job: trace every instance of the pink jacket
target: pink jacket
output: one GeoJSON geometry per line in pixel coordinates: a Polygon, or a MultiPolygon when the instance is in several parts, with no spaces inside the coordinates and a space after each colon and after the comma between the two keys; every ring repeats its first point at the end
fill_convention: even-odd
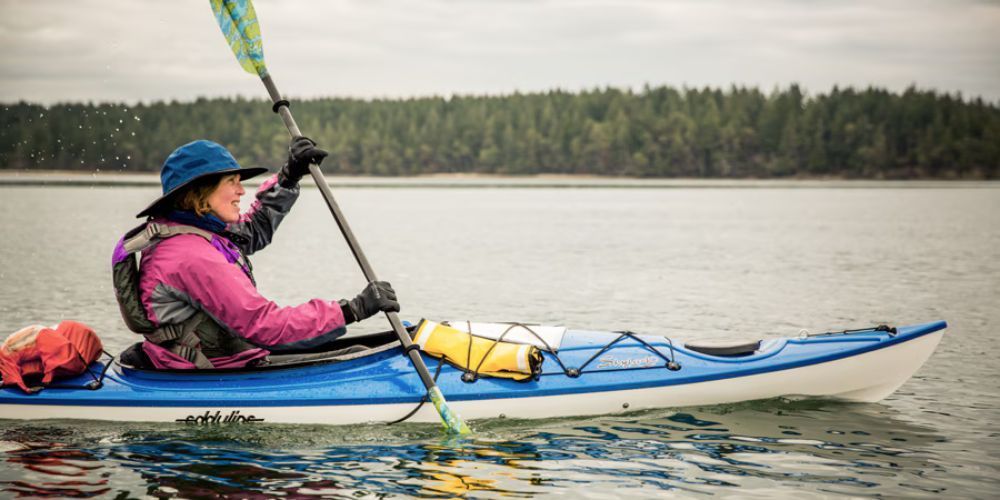
{"type": "MultiPolygon", "coordinates": [[[[275,230],[298,196],[299,188],[283,188],[274,176],[259,187],[252,207],[239,221],[228,225],[223,235],[215,234],[211,243],[198,235],[184,234],[165,239],[142,253],[140,267],[140,297],[149,318],[156,325],[181,322],[200,310],[208,314],[225,329],[260,347],[224,358],[210,359],[218,369],[243,366],[272,352],[305,349],[331,341],[345,333],[345,321],[339,302],[314,299],[298,306],[282,307],[262,296],[257,290],[249,270],[238,263],[241,253],[248,256],[269,244],[275,230]]],[[[143,349],[158,368],[194,368],[192,363],[150,342],[144,342],[143,349]]]]}

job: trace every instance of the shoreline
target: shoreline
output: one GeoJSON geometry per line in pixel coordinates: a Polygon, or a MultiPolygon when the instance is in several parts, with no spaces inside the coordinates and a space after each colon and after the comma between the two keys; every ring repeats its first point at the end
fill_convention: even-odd
{"type": "MultiPolygon", "coordinates": [[[[1000,180],[927,179],[897,180],[851,179],[832,177],[766,179],[694,178],[635,178],[564,174],[539,174],[522,176],[470,173],[438,173],[416,176],[386,177],[324,175],[331,187],[354,188],[635,188],[656,189],[679,188],[975,188],[1000,189],[1000,180]]],[[[152,172],[137,173],[61,171],[0,170],[0,187],[160,187],[159,175],[152,172]]],[[[314,182],[307,178],[302,187],[315,188],[314,182]]],[[[253,179],[244,183],[249,186],[259,185],[260,181],[253,179]]]]}

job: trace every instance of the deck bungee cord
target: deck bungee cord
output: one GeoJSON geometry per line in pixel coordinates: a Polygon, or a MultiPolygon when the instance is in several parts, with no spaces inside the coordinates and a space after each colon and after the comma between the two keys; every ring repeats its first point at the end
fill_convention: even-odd
{"type": "MultiPolygon", "coordinates": [[[[632,331],[615,331],[619,336],[607,344],[578,367],[568,368],[554,348],[539,334],[527,324],[515,322],[511,322],[507,328],[495,339],[490,347],[477,364],[475,368],[471,368],[468,364],[463,365],[451,359],[447,360],[465,372],[462,377],[463,381],[470,383],[475,382],[480,376],[480,370],[483,364],[496,347],[512,332],[519,328],[527,332],[544,345],[546,351],[550,353],[550,357],[557,363],[565,375],[571,378],[576,378],[585,373],[584,369],[592,362],[624,339],[633,339],[665,362],[664,367],[674,371],[680,370],[681,366],[675,360],[673,341],[667,337],[661,337],[669,344],[670,354],[669,359],[660,351],[632,331]]],[[[466,360],[471,360],[472,342],[477,333],[473,331],[472,321],[466,321],[466,330],[469,334],[466,360]]],[[[541,376],[540,372],[534,376],[541,376]]]]}
{"type": "Polygon", "coordinates": [[[895,336],[898,332],[896,327],[891,327],[885,324],[882,324],[875,327],[859,329],[849,329],[838,331],[830,331],[822,333],[811,333],[805,329],[801,329],[799,333],[799,338],[804,338],[839,335],[847,335],[868,332],[885,332],[890,336],[895,336]]]}

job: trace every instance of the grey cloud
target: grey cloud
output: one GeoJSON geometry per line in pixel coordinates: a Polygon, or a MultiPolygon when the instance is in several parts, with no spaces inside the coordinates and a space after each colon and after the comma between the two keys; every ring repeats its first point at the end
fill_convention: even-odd
{"type": "MultiPolygon", "coordinates": [[[[636,0],[443,0],[357,1],[256,0],[269,66],[284,90],[294,96],[340,95],[370,97],[465,93],[500,93],[558,88],[576,89],[602,85],[762,85],[765,89],[798,81],[814,92],[825,92],[833,85],[876,85],[898,90],[911,85],[1000,99],[1000,38],[993,33],[1000,24],[1000,4],[973,0],[936,1],[924,0],[763,0],[752,2],[733,0],[648,1],[636,0]]],[[[189,99],[202,95],[262,96],[259,82],[241,72],[226,48],[204,0],[145,1],[133,0],[47,0],[39,2],[0,1],[0,101],[122,100],[189,99]]]]}

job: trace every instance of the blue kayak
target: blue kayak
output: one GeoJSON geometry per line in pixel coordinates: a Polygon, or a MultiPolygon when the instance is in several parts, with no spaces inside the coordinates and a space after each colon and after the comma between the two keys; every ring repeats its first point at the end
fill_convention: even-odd
{"type": "MultiPolygon", "coordinates": [[[[660,335],[562,329],[557,346],[550,345],[542,350],[541,373],[523,381],[472,375],[467,370],[422,354],[450,406],[466,420],[497,418],[542,418],[605,414],[644,409],[710,405],[773,398],[822,398],[871,403],[887,397],[909,379],[932,354],[942,337],[945,321],[895,328],[883,327],[723,344],[676,343],[660,335]]],[[[160,371],[138,368],[118,360],[94,363],[88,373],[28,395],[15,387],[0,388],[0,419],[80,419],[173,422],[196,424],[262,422],[340,424],[395,421],[411,413],[411,422],[439,422],[439,417],[431,404],[419,406],[427,393],[392,331],[343,339],[330,352],[273,356],[266,366],[237,370],[187,371],[160,371]]]]}

